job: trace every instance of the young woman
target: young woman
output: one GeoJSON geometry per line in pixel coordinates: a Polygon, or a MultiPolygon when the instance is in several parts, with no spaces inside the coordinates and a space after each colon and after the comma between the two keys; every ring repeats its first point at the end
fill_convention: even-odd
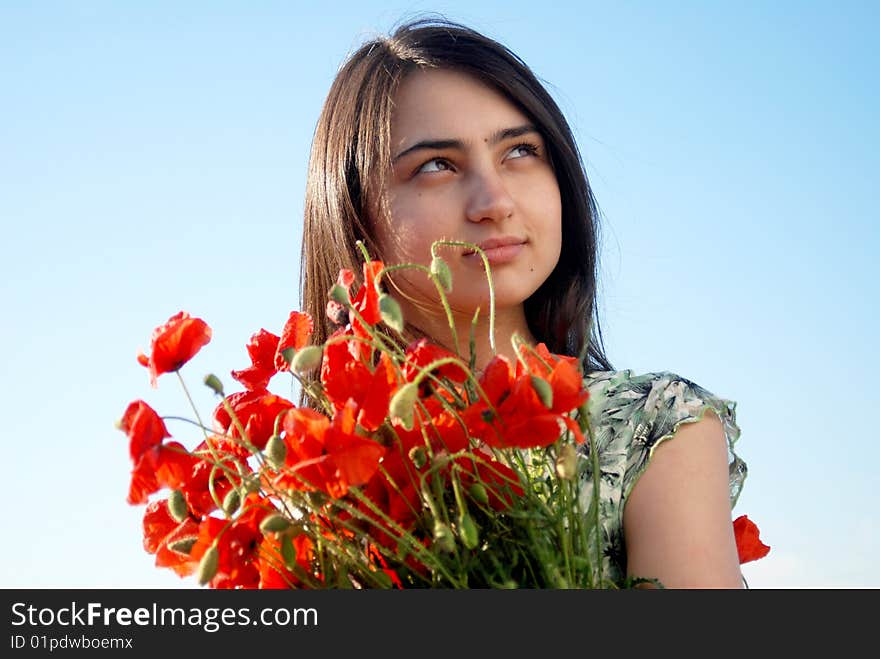
{"type": "MultiPolygon", "coordinates": [[[[390,36],[365,43],[345,63],[334,80],[315,131],[308,176],[302,256],[303,307],[316,319],[324,319],[328,292],[342,267],[360,272],[363,259],[355,243],[362,241],[372,256],[390,264],[409,262],[429,264],[431,243],[440,238],[477,244],[489,260],[495,293],[494,352],[488,328],[488,283],[480,256],[460,247],[442,248],[454,282],[449,295],[456,330],[453,335],[432,283],[414,270],[401,270],[385,280],[389,291],[401,305],[409,333],[460,350],[455,337],[469,337],[475,310],[480,308],[475,336],[478,370],[497,352],[515,358],[510,340],[514,333],[532,343],[544,342],[551,352],[580,357],[591,394],[590,413],[601,461],[607,572],[656,578],[666,587],[737,588],[743,585],[731,522],[731,510],[746,474],[745,465],[732,451],[740,432],[735,420],[735,403],[717,398],[692,382],[669,372],[643,374],[614,370],[605,356],[596,309],[597,209],[576,144],[562,112],[528,67],[504,46],[464,26],[432,19],[404,24],[390,36]]],[[[334,328],[318,324],[313,340],[323,342],[334,328]]]]}

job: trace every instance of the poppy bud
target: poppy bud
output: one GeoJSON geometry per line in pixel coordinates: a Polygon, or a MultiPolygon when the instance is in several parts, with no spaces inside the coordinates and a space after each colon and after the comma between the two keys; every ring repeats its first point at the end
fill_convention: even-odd
{"type": "Polygon", "coordinates": [[[560,450],[555,462],[556,471],[559,477],[564,480],[572,480],[577,475],[577,453],[575,448],[570,444],[565,444],[560,450]]]}
{"type": "Polygon", "coordinates": [[[487,491],[484,485],[480,483],[474,483],[469,487],[468,491],[471,498],[478,503],[485,505],[487,505],[489,500],[487,491]]]}
{"type": "Polygon", "coordinates": [[[323,351],[321,346],[310,345],[298,350],[290,363],[292,369],[298,373],[302,373],[310,371],[319,366],[322,360],[323,351]]]}
{"type": "Polygon", "coordinates": [[[435,522],[433,530],[433,536],[434,542],[441,551],[452,552],[455,546],[455,542],[453,534],[449,526],[438,520],[435,522]]]}
{"type": "Polygon", "coordinates": [[[290,366],[296,352],[295,348],[291,347],[288,347],[281,350],[280,354],[286,365],[290,366]]]}
{"type": "Polygon", "coordinates": [[[213,390],[217,394],[223,396],[224,392],[222,383],[216,375],[212,374],[207,374],[204,379],[204,384],[213,390]]]}
{"type": "Polygon", "coordinates": [[[168,511],[174,520],[181,523],[188,515],[188,507],[183,494],[180,490],[176,489],[170,492],[167,502],[168,511]]]}
{"type": "Polygon", "coordinates": [[[412,429],[414,417],[414,407],[418,392],[418,387],[415,383],[411,382],[406,384],[397,391],[392,398],[389,404],[389,413],[391,417],[399,419],[404,428],[408,430],[412,429]]]}
{"type": "Polygon", "coordinates": [[[350,306],[349,292],[345,287],[339,284],[335,284],[331,289],[329,293],[330,299],[346,307],[350,306]]]}
{"type": "Polygon", "coordinates": [[[282,557],[286,566],[291,570],[296,564],[297,554],[291,538],[289,535],[284,535],[281,540],[281,546],[280,548],[282,557]]]}
{"type": "Polygon", "coordinates": [[[435,276],[443,289],[448,292],[452,290],[452,276],[448,265],[442,257],[438,256],[434,256],[430,265],[430,273],[435,276]]]}
{"type": "Polygon", "coordinates": [[[458,527],[459,535],[465,547],[469,549],[475,549],[479,543],[479,535],[477,527],[473,519],[468,513],[463,513],[458,520],[458,527]]]}
{"type": "Polygon", "coordinates": [[[553,401],[553,393],[551,385],[545,380],[537,376],[530,376],[532,386],[542,403],[546,408],[551,409],[553,401]]]}
{"type": "Polygon", "coordinates": [[[183,555],[188,556],[193,546],[197,540],[197,536],[191,536],[183,537],[171,542],[167,545],[170,550],[183,555]]]}
{"type": "Polygon", "coordinates": [[[246,494],[250,494],[260,491],[260,478],[258,474],[250,474],[243,477],[242,480],[241,486],[246,494]]]}
{"type": "Polygon", "coordinates": [[[278,533],[287,530],[290,526],[290,522],[287,518],[280,514],[270,514],[261,522],[260,527],[261,532],[265,534],[270,533],[278,533]]]}
{"type": "Polygon", "coordinates": [[[427,455],[424,447],[416,446],[411,448],[408,454],[410,459],[413,463],[413,464],[417,469],[421,469],[427,462],[427,455]]]}
{"type": "Polygon", "coordinates": [[[237,489],[231,489],[224,498],[222,507],[224,511],[228,516],[232,516],[239,508],[241,501],[240,495],[237,489]]]}
{"type": "Polygon", "coordinates": [[[199,585],[205,585],[214,577],[218,569],[219,555],[219,551],[216,545],[212,545],[204,554],[199,564],[197,576],[199,585]]]}
{"type": "Polygon", "coordinates": [[[398,302],[390,295],[384,293],[379,296],[379,307],[382,320],[390,327],[399,333],[403,331],[404,324],[402,311],[398,302]]]}
{"type": "Polygon", "coordinates": [[[265,450],[266,457],[273,467],[280,468],[284,463],[287,451],[286,445],[279,435],[275,434],[270,437],[266,445],[265,450]]]}

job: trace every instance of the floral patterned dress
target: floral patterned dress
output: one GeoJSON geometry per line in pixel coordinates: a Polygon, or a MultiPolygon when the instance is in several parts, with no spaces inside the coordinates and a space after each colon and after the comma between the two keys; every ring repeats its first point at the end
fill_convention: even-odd
{"type": "MultiPolygon", "coordinates": [[[[585,378],[590,394],[589,406],[592,431],[599,451],[601,517],[604,536],[603,575],[619,584],[626,575],[626,558],[623,533],[623,513],[625,503],[640,475],[644,472],[656,447],[672,437],[680,425],[699,421],[707,410],[713,410],[721,420],[728,447],[729,477],[731,508],[735,505],[747,473],[746,464],[734,453],[734,446],[741,434],[735,416],[736,403],[716,396],[689,380],[670,372],[660,372],[637,375],[630,370],[593,372],[585,378]]],[[[582,504],[586,510],[592,496],[593,486],[591,464],[587,458],[588,469],[582,485],[582,504]]],[[[585,443],[582,450],[585,458],[589,457],[589,445],[585,443]]]]}

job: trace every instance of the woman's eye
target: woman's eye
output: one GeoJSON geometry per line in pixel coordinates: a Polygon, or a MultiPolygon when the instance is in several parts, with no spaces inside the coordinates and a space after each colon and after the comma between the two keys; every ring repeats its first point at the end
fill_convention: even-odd
{"type": "Polygon", "coordinates": [[[418,168],[417,173],[429,173],[449,170],[450,166],[448,162],[441,158],[435,158],[424,163],[418,168]]]}
{"type": "Polygon", "coordinates": [[[537,154],[537,146],[530,144],[524,143],[515,146],[509,153],[514,158],[520,158],[528,156],[532,156],[537,154]]]}

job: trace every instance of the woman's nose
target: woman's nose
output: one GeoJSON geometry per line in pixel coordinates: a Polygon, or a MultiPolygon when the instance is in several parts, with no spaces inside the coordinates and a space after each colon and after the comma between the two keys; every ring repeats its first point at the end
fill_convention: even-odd
{"type": "Polygon", "coordinates": [[[481,222],[485,220],[499,221],[510,217],[514,210],[514,202],[508,190],[505,182],[496,171],[473,174],[466,209],[466,218],[473,222],[481,222]]]}

